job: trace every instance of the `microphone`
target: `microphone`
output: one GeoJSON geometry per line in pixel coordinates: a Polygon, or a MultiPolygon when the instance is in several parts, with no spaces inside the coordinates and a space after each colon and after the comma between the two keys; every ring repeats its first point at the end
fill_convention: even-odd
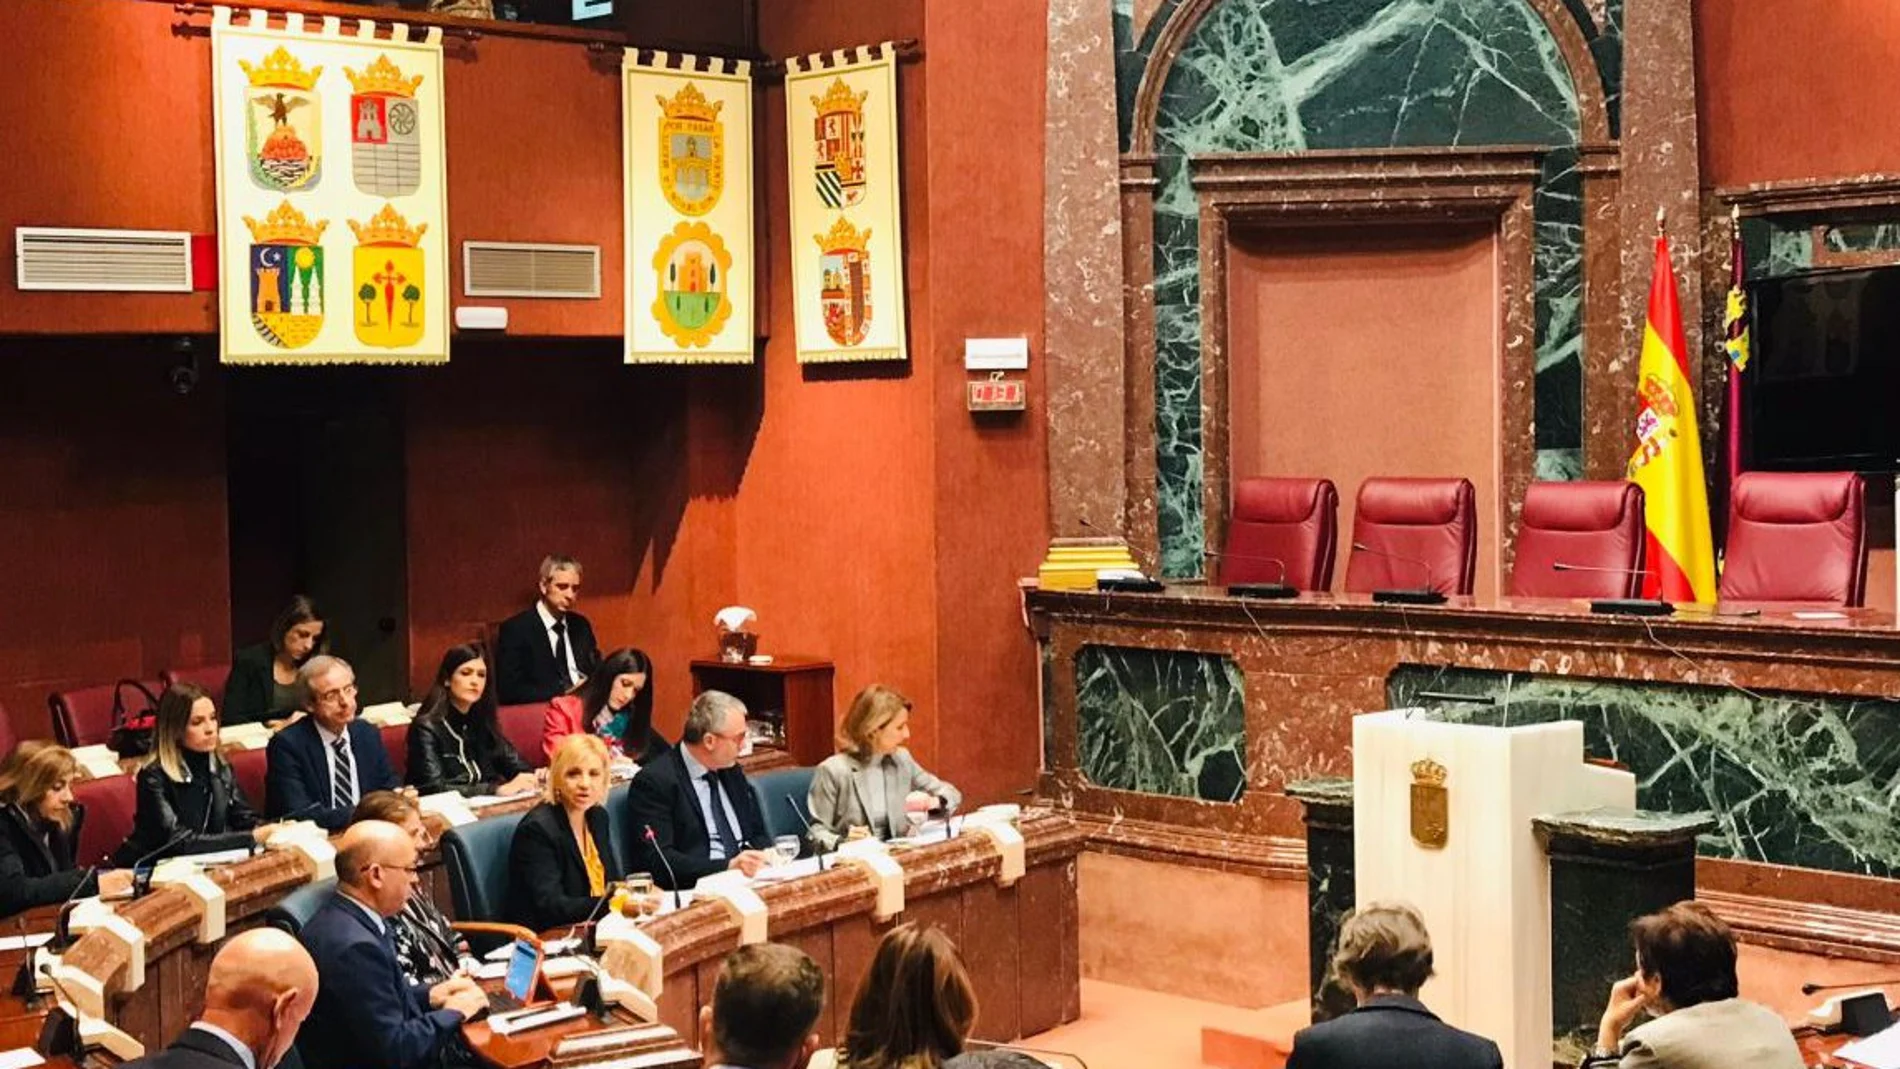
{"type": "Polygon", "coordinates": [[[50,963],[42,963],[39,968],[40,974],[46,977],[57,996],[55,1004],[45,1017],[33,1049],[44,1058],[70,1058],[77,1062],[83,1051],[76,1009],[77,1005],[54,974],[50,963]],[[71,1003],[75,1008],[75,1012],[67,1012],[64,1003],[71,1003]]]}
{"type": "MultiPolygon", "coordinates": [[[[1669,615],[1675,611],[1673,605],[1660,599],[1638,598],[1602,598],[1589,601],[1592,613],[1612,615],[1656,616],[1669,615]]],[[[1554,560],[1551,565],[1552,570],[1558,572],[1581,572],[1630,576],[1642,576],[1646,581],[1656,573],[1648,569],[1632,569],[1583,565],[1554,560]]]]}
{"type": "Polygon", "coordinates": [[[36,961],[38,948],[27,944],[27,936],[24,914],[16,915],[16,927],[25,952],[25,957],[12,982],[11,993],[22,1000],[23,1008],[30,1012],[38,1012],[42,1001],[38,993],[36,961]]]}
{"type": "Polygon", "coordinates": [[[1422,559],[1371,547],[1362,541],[1353,541],[1350,547],[1356,552],[1361,552],[1395,561],[1417,565],[1424,573],[1425,581],[1419,588],[1375,589],[1370,596],[1375,603],[1426,605],[1443,604],[1447,599],[1445,594],[1439,589],[1430,564],[1422,559]]]}
{"type": "Polygon", "coordinates": [[[801,811],[795,799],[791,795],[786,795],[782,798],[790,808],[801,825],[805,828],[807,835],[807,840],[813,844],[814,851],[819,863],[819,871],[826,871],[825,858],[827,851],[823,850],[820,843],[816,838],[813,826],[801,811]]]}
{"type": "Polygon", "coordinates": [[[663,850],[657,842],[657,836],[651,824],[645,824],[644,829],[644,838],[660,861],[668,875],[672,887],[675,909],[681,909],[681,896],[678,878],[663,850]]]}
{"type": "Polygon", "coordinates": [[[1900,977],[1878,980],[1824,984],[1809,982],[1802,984],[1800,990],[1803,995],[1812,995],[1818,992],[1854,988],[1877,987],[1900,984],[1900,977]]]}
{"type": "MultiPolygon", "coordinates": [[[[47,944],[48,950],[56,954],[62,954],[76,942],[70,931],[70,915],[76,907],[76,901],[81,891],[106,860],[103,858],[86,869],[80,880],[62,903],[55,917],[54,934],[47,944]]],[[[29,950],[28,962],[30,965],[33,955],[29,950]]]]}
{"type": "Polygon", "coordinates": [[[586,927],[586,934],[582,939],[582,950],[589,955],[597,953],[594,935],[594,923],[612,899],[610,892],[600,897],[593,908],[583,919],[572,926],[563,938],[571,941],[582,928],[586,927]]]}
{"type": "Polygon", "coordinates": [[[1223,584],[1229,596],[1271,599],[1283,599],[1296,597],[1299,591],[1285,582],[1287,570],[1286,562],[1279,557],[1245,554],[1232,554],[1210,550],[1203,550],[1204,558],[1218,558],[1224,561],[1240,561],[1271,564],[1277,567],[1277,576],[1272,582],[1264,583],[1249,582],[1223,584]]]}
{"type": "Polygon", "coordinates": [[[139,898],[149,893],[153,870],[147,867],[159,857],[195,834],[193,829],[185,828],[179,830],[164,843],[138,858],[130,867],[133,873],[133,898],[139,898]]]}

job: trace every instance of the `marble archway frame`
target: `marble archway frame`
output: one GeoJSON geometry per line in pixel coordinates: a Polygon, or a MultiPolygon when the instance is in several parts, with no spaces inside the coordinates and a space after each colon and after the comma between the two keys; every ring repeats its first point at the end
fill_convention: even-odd
{"type": "Polygon", "coordinates": [[[1230,407],[1228,362],[1227,255],[1230,227],[1293,227],[1317,224],[1373,227],[1422,221],[1471,221],[1495,225],[1498,245],[1499,412],[1496,427],[1498,510],[1503,529],[1496,532],[1500,575],[1508,574],[1523,496],[1534,476],[1535,452],[1533,433],[1535,346],[1533,197],[1541,172],[1542,148],[1508,146],[1476,149],[1422,148],[1208,156],[1190,160],[1191,180],[1199,204],[1202,326],[1203,523],[1207,546],[1224,546],[1230,475],[1230,407]]]}

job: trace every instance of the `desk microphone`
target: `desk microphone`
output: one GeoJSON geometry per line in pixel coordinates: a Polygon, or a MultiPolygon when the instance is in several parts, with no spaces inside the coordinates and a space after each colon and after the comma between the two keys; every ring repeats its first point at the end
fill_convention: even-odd
{"type": "Polygon", "coordinates": [[[57,997],[54,1005],[45,1017],[33,1049],[45,1059],[70,1058],[76,1063],[83,1052],[76,1003],[54,974],[51,963],[42,963],[39,968],[40,974],[47,978],[57,997]],[[73,1012],[67,1012],[64,1003],[71,1003],[75,1008],[73,1012]]]}
{"type": "MultiPolygon", "coordinates": [[[[1590,606],[1592,613],[1615,615],[1659,616],[1673,614],[1674,605],[1659,599],[1635,598],[1591,599],[1590,606]]],[[[1582,565],[1556,561],[1551,564],[1552,570],[1558,572],[1583,572],[1627,576],[1642,576],[1646,581],[1656,574],[1651,570],[1582,565]]]]}
{"type": "Polygon", "coordinates": [[[141,898],[150,891],[150,886],[155,867],[154,862],[162,855],[197,833],[195,829],[185,828],[179,830],[164,843],[138,858],[131,866],[133,877],[132,898],[141,898]]]}
{"type": "Polygon", "coordinates": [[[682,908],[679,881],[664,851],[657,842],[657,836],[651,824],[645,824],[644,829],[644,839],[652,848],[668,875],[672,887],[675,910],[682,908]]]}
{"type": "Polygon", "coordinates": [[[1416,565],[1424,572],[1425,583],[1416,588],[1376,589],[1372,591],[1371,598],[1374,603],[1395,604],[1428,605],[1443,604],[1448,598],[1438,587],[1430,563],[1426,560],[1372,547],[1362,541],[1351,542],[1352,550],[1395,561],[1416,565]]]}
{"type": "MultiPolygon", "coordinates": [[[[46,945],[49,951],[56,954],[62,954],[77,941],[70,931],[70,919],[81,891],[107,859],[103,858],[88,868],[73,889],[62,903],[56,915],[53,936],[46,945]]],[[[29,953],[29,964],[32,957],[29,953]]]]}
{"type": "Polygon", "coordinates": [[[1803,995],[1812,995],[1819,992],[1852,988],[1877,987],[1900,984],[1900,977],[1883,979],[1842,983],[1823,984],[1812,982],[1802,984],[1800,990],[1803,995]]]}
{"type": "Polygon", "coordinates": [[[1202,554],[1207,558],[1218,558],[1223,561],[1262,563],[1275,565],[1278,571],[1274,581],[1267,583],[1237,583],[1223,584],[1229,596],[1269,599],[1284,599],[1296,597],[1299,591],[1285,582],[1287,570],[1286,562],[1278,557],[1244,554],[1230,554],[1218,551],[1206,550],[1202,554]]]}
{"type": "Polygon", "coordinates": [[[22,1000],[23,1008],[30,1012],[38,1012],[42,1001],[38,992],[36,962],[38,948],[27,943],[28,935],[23,914],[16,916],[16,927],[25,953],[25,957],[12,982],[11,993],[22,1000]]]}
{"type": "Polygon", "coordinates": [[[813,826],[800,810],[795,798],[786,794],[783,799],[793,812],[798,821],[806,830],[807,840],[812,843],[820,872],[826,871],[825,857],[827,853],[816,838],[813,826]]]}
{"type": "Polygon", "coordinates": [[[580,940],[583,952],[590,955],[597,953],[594,923],[613,898],[610,892],[600,896],[592,910],[579,922],[570,927],[563,940],[573,940],[582,929],[586,928],[586,935],[580,940]]]}

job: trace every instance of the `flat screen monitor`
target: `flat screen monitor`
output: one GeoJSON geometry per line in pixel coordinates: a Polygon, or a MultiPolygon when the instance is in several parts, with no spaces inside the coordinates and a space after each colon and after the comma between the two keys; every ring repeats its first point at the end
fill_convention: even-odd
{"type": "Polygon", "coordinates": [[[1773,470],[1888,472],[1895,470],[1900,450],[1900,302],[1900,266],[1810,274],[1758,282],[1751,286],[1753,352],[1747,374],[1749,414],[1744,426],[1750,468],[1773,470]]]}

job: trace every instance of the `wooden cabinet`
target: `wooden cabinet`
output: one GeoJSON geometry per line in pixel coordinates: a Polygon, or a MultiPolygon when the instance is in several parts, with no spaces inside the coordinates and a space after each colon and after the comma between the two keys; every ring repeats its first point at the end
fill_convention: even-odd
{"type": "Polygon", "coordinates": [[[814,766],[835,751],[833,688],[834,666],[830,661],[798,656],[783,656],[763,665],[703,659],[690,662],[695,695],[711,688],[727,692],[744,702],[752,719],[771,720],[781,726],[787,748],[798,765],[814,766]]]}

